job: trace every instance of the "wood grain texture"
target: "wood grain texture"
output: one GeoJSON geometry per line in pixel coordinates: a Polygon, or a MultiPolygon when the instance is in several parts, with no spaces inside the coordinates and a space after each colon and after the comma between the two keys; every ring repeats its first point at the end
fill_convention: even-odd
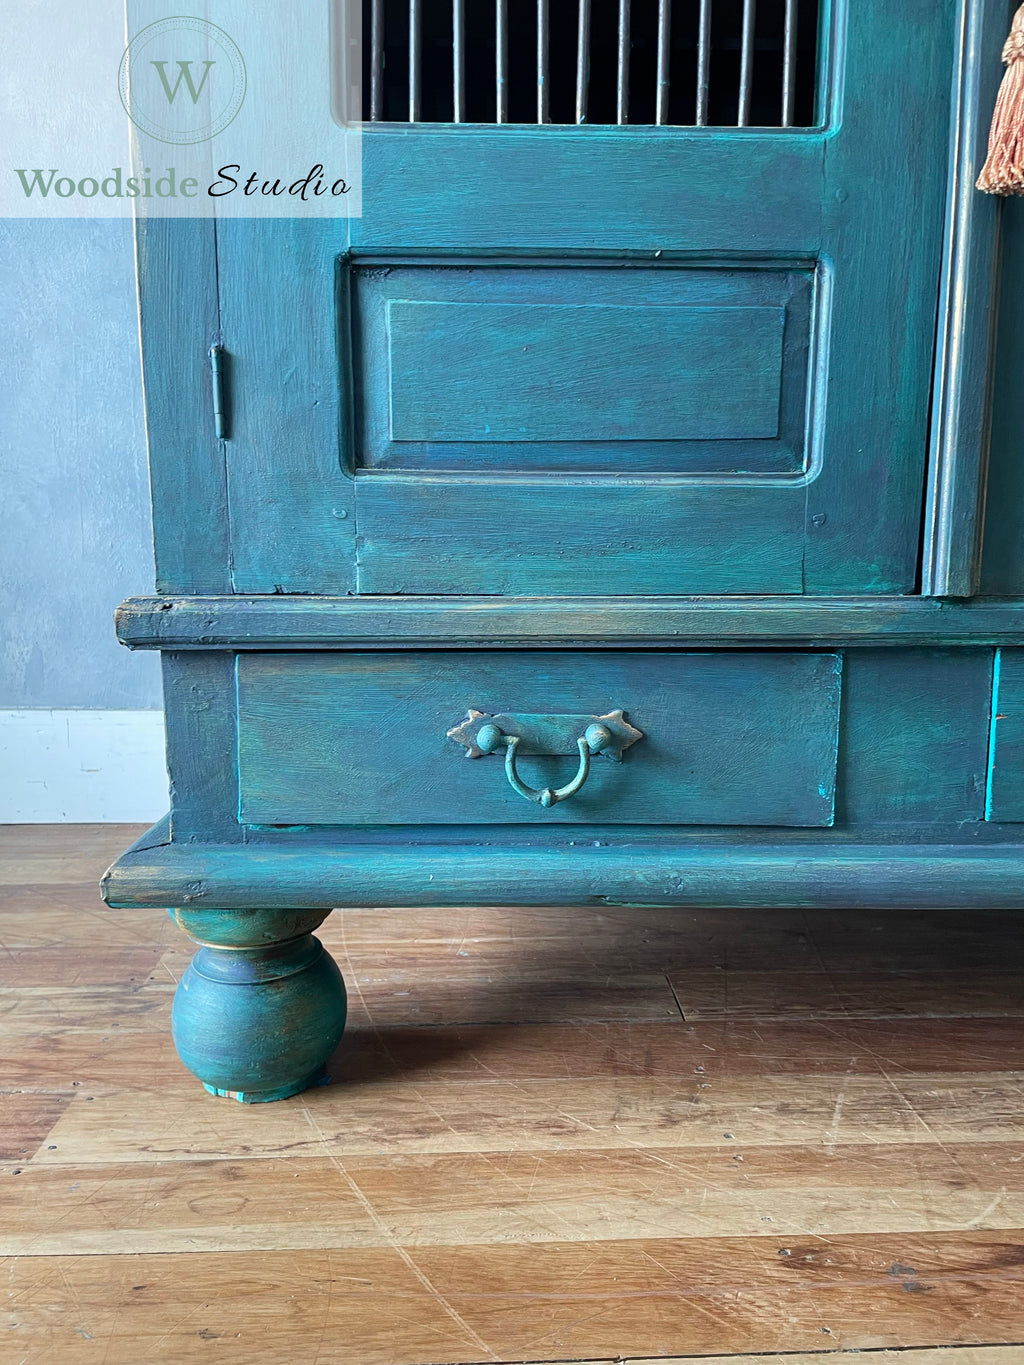
{"type": "MultiPolygon", "coordinates": [[[[517,654],[392,654],[242,655],[238,661],[240,820],[249,825],[521,824],[590,822],[825,826],[832,824],[842,662],[836,655],[784,653],[554,654],[535,651],[517,654]],[[501,752],[472,760],[447,734],[471,711],[603,716],[620,709],[645,736],[617,763],[598,756],[580,793],[549,810],[527,801],[510,789],[501,752]]],[[[579,762],[575,756],[524,758],[519,766],[530,785],[559,786],[571,777],[579,762]]]]}
{"type": "Polygon", "coordinates": [[[908,650],[900,653],[898,667],[889,652],[865,649],[844,656],[844,710],[841,728],[837,818],[839,823],[897,825],[906,820],[917,825],[976,822],[982,817],[988,756],[993,654],[988,650],[908,650]]]}
{"type": "Polygon", "coordinates": [[[385,474],[355,479],[359,542],[358,592],[365,594],[605,595],[628,590],[642,594],[749,593],[797,594],[801,592],[805,490],[801,484],[764,487],[727,482],[722,487],[701,481],[667,488],[633,479],[606,488],[592,479],[581,479],[569,488],[558,482],[509,481],[501,490],[500,515],[495,517],[495,491],[485,482],[463,479],[456,500],[446,480],[419,475],[385,474]]]}
{"type": "Polygon", "coordinates": [[[238,422],[227,452],[235,588],[241,592],[347,593],[355,586],[364,593],[613,593],[623,590],[657,593],[910,593],[915,584],[944,193],[953,25],[949,7],[918,0],[894,17],[881,2],[839,16],[827,56],[832,64],[823,128],[796,133],[741,130],[372,129],[363,142],[364,216],[344,225],[233,223],[218,228],[219,299],[224,344],[237,362],[238,422]],[[765,269],[813,268],[816,278],[815,329],[805,365],[812,392],[805,429],[814,477],[785,486],[716,486],[714,478],[663,482],[635,470],[631,480],[500,479],[482,489],[472,477],[413,474],[347,478],[340,458],[352,431],[355,396],[345,381],[352,342],[335,270],[351,244],[356,262],[366,257],[386,271],[417,253],[436,263],[558,257],[715,267],[738,259],[765,269]]]}
{"type": "Polygon", "coordinates": [[[769,439],[778,434],[784,310],[770,307],[626,307],[595,302],[574,304],[462,304],[395,300],[388,308],[392,438],[396,441],[456,442],[505,441],[615,441],[769,439]],[[654,406],[649,400],[653,386],[662,384],[670,401],[654,406]],[[439,353],[448,359],[443,369],[436,366],[439,353]]]}
{"type": "MultiPolygon", "coordinates": [[[[117,857],[124,851],[126,841],[132,841],[145,833],[145,826],[79,825],[63,827],[56,833],[53,826],[0,824],[0,888],[23,888],[26,894],[48,897],[55,894],[50,888],[70,883],[81,883],[93,877],[96,868],[117,857]]],[[[90,901],[90,909],[93,914],[105,915],[103,908],[90,901]]],[[[76,886],[74,895],[80,894],[80,886],[76,886]]]]}
{"type": "MultiPolygon", "coordinates": [[[[1017,1365],[1018,1347],[977,1346],[910,1350],[884,1348],[868,1357],[868,1365],[1017,1365]]],[[[863,1352],[833,1352],[823,1361],[820,1351],[812,1355],[787,1353],[784,1358],[785,1365],[864,1365],[863,1352]]],[[[778,1355],[764,1356],[759,1353],[753,1355],[700,1357],[700,1365],[753,1365],[770,1360],[778,1361],[778,1355]]],[[[657,1365],[697,1365],[697,1357],[658,1357],[657,1365]]],[[[655,1361],[631,1359],[622,1365],[656,1365],[655,1361]]],[[[594,1365],[590,1361],[581,1365],[594,1365]]]]}
{"type": "Polygon", "coordinates": [[[14,954],[0,1018],[0,1243],[9,1300],[1,1355],[31,1365],[308,1361],[346,1365],[491,1365],[518,1362],[705,1362],[865,1360],[893,1365],[1016,1365],[1024,1348],[1024,1123],[1022,1116],[1024,949],[1017,913],[575,909],[370,909],[333,915],[319,932],[348,975],[354,1025],[329,1065],[333,1081],[292,1100],[252,1109],[207,1097],[175,1058],[166,1029],[172,987],[190,952],[162,912],[112,913],[88,883],[130,831],[64,829],[18,831],[0,831],[10,875],[0,897],[0,942],[14,954]],[[120,926],[127,938],[123,960],[109,942],[120,926]],[[33,867],[66,880],[27,881],[33,867]]]}
{"type": "Polygon", "coordinates": [[[208,350],[221,337],[217,287],[216,225],[209,219],[141,217],[137,220],[137,251],[140,297],[141,340],[145,355],[154,359],[144,370],[158,591],[174,592],[222,592],[230,590],[229,526],[224,446],[215,435],[208,350]]]}
{"type": "MultiPolygon", "coordinates": [[[[397,839],[372,831],[362,841],[346,830],[344,840],[326,835],[319,842],[302,835],[258,843],[261,908],[358,906],[529,905],[751,906],[1012,908],[1019,905],[1024,877],[1024,845],[1006,842],[1008,826],[997,827],[1001,842],[966,841],[957,829],[958,843],[865,843],[821,831],[799,830],[800,843],[775,829],[771,843],[720,831],[628,836],[615,826],[588,825],[583,838],[569,838],[564,831],[537,831],[532,842],[516,842],[510,833],[504,836],[516,854],[498,861],[494,849],[482,838],[458,846],[425,830],[397,839]]],[[[163,844],[122,857],[103,878],[103,894],[110,906],[252,907],[255,847],[163,844]]]]}
{"type": "Polygon", "coordinates": [[[442,646],[457,638],[461,649],[502,646],[541,647],[581,645],[596,647],[733,647],[741,644],[875,647],[1024,644],[1024,603],[1015,599],[951,602],[910,597],[888,599],[850,598],[663,598],[519,599],[417,597],[415,601],[394,597],[240,597],[130,598],[119,608],[116,619],[119,639],[131,647],[181,650],[358,648],[362,647],[417,648],[442,646]]]}
{"type": "Polygon", "coordinates": [[[424,264],[355,258],[350,262],[354,385],[360,399],[352,461],[354,468],[552,474],[558,471],[799,476],[804,466],[813,272],[761,268],[757,262],[735,262],[729,270],[685,261],[628,259],[624,264],[563,254],[544,258],[424,264]],[[711,340],[717,330],[744,338],[725,355],[694,341],[703,332],[711,340]]]}
{"type": "Polygon", "coordinates": [[[165,714],[167,721],[167,758],[171,797],[173,838],[187,844],[206,837],[227,843],[239,842],[241,834],[236,817],[238,798],[236,718],[233,656],[225,653],[183,657],[167,652],[162,654],[165,714]]]}
{"type": "Polygon", "coordinates": [[[351,482],[341,467],[340,450],[351,419],[350,405],[338,386],[339,327],[337,260],[346,248],[347,220],[325,221],[235,218],[218,224],[218,286],[224,344],[230,354],[235,395],[232,436],[226,450],[232,553],[232,589],[241,592],[347,592],[355,585],[351,482]]]}

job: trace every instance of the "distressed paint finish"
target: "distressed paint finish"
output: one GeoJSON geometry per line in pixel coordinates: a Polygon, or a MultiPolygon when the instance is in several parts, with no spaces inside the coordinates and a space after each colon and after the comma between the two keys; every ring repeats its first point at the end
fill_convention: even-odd
{"type": "Polygon", "coordinates": [[[350,462],[353,468],[452,473],[644,472],[734,475],[800,475],[804,466],[813,270],[764,269],[755,262],[734,262],[728,270],[663,258],[622,262],[555,255],[538,259],[481,260],[472,265],[353,261],[349,267],[354,391],[361,396],[350,462]]]}
{"type": "MultiPolygon", "coordinates": [[[[522,822],[818,826],[832,823],[840,690],[840,660],[836,655],[786,652],[669,654],[483,653],[468,657],[451,653],[389,654],[241,655],[238,663],[240,818],[245,824],[300,825],[503,824],[522,822]],[[602,714],[620,707],[646,737],[619,764],[598,756],[583,790],[549,810],[524,801],[508,788],[498,756],[467,762],[465,750],[447,736],[468,710],[602,714]]],[[[530,786],[558,787],[571,779],[580,761],[573,742],[569,756],[524,759],[519,773],[530,786]]]]}
{"type": "Polygon", "coordinates": [[[211,1093],[250,1103],[287,1098],[318,1081],[344,1030],[347,993],[334,960],[311,931],[322,923],[328,911],[204,910],[200,913],[189,910],[171,911],[178,925],[202,945],[178,983],[172,1013],[172,1032],[180,1057],[211,1093]]]}
{"type": "MultiPolygon", "coordinates": [[[[938,278],[954,39],[951,6],[929,0],[898,6],[865,0],[854,7],[837,6],[829,60],[836,62],[820,130],[566,129],[515,127],[369,128],[363,140],[364,215],[346,224],[232,223],[218,237],[222,341],[238,362],[239,429],[227,452],[236,592],[588,594],[613,593],[909,593],[915,586],[938,278]],[[807,479],[661,479],[630,468],[627,440],[616,473],[568,482],[524,460],[506,475],[342,471],[337,462],[364,396],[351,385],[353,336],[333,268],[348,251],[387,272],[418,253],[425,262],[472,265],[495,259],[573,259],[701,268],[737,261],[765,268],[814,268],[815,326],[804,363],[810,387],[807,479]]],[[[636,382],[626,351],[621,387],[636,382]]],[[[516,420],[511,394],[502,423],[516,420]]],[[[604,306],[596,288],[588,305],[604,306]]]]}
{"type": "MultiPolygon", "coordinates": [[[[985,582],[1011,596],[953,603],[917,594],[954,590],[976,571],[985,412],[978,402],[985,320],[971,325],[970,355],[955,352],[953,331],[983,304],[996,238],[964,189],[988,37],[1006,16],[994,0],[861,1],[829,5],[820,128],[805,131],[377,126],[364,137],[364,217],[348,223],[286,221],[143,225],[140,256],[160,597],[125,604],[118,629],[128,645],[165,650],[174,812],[109,871],[104,893],[112,906],[172,905],[202,947],[175,1009],[182,1054],[210,1088],[246,1099],[279,1097],[308,1084],[343,1024],[343,986],[309,932],[333,905],[1018,906],[1024,865],[1012,732],[997,732],[984,817],[994,647],[1009,665],[1024,642],[1024,605],[1015,532],[994,533],[985,582]],[[546,811],[508,790],[499,756],[466,761],[447,733],[472,707],[493,714],[603,714],[621,706],[645,735],[619,766],[597,755],[584,790],[546,811]],[[209,347],[222,346],[230,402],[216,403],[209,347]],[[743,350],[735,377],[714,359],[723,338],[743,350]],[[932,378],[935,435],[926,475],[932,378]]],[[[1003,345],[1004,389],[994,468],[1012,504],[1010,351],[1003,345]]],[[[530,786],[571,778],[574,758],[524,757],[520,774],[530,786]]]]}
{"type": "Polygon", "coordinates": [[[577,440],[631,442],[772,437],[777,434],[784,316],[782,309],[759,306],[725,308],[653,306],[633,309],[599,304],[453,304],[416,301],[392,303],[388,310],[392,433],[395,441],[552,441],[577,440]],[[649,398],[656,385],[664,385],[666,402],[654,405],[649,398]],[[439,353],[448,359],[443,369],[436,366],[439,353]]]}
{"type": "Polygon", "coordinates": [[[646,598],[639,596],[573,599],[461,597],[269,597],[131,598],[117,612],[118,638],[131,648],[189,651],[351,648],[512,647],[638,647],[833,646],[864,647],[1024,645],[1024,600],[992,598],[958,602],[909,598],[646,598]]]}
{"type": "Polygon", "coordinates": [[[996,822],[1024,823],[1024,649],[1001,649],[997,652],[992,681],[992,706],[986,812],[986,819],[996,822]]]}
{"type": "Polygon", "coordinates": [[[966,842],[951,830],[951,842],[926,842],[917,831],[913,842],[865,842],[802,830],[783,841],[779,832],[753,837],[734,830],[625,834],[614,827],[591,826],[518,840],[503,830],[468,838],[389,837],[386,831],[364,838],[278,838],[258,845],[187,847],[169,843],[125,857],[110,870],[104,882],[104,896],[112,906],[161,906],[170,898],[191,897],[190,908],[200,912],[208,900],[219,907],[248,906],[256,884],[262,905],[284,908],[300,899],[327,909],[339,903],[346,906],[567,905],[794,907],[1019,907],[1024,876],[1024,846],[1018,832],[998,831],[999,842],[966,842]]]}
{"type": "Polygon", "coordinates": [[[992,650],[914,649],[898,653],[871,649],[847,652],[844,659],[844,697],[837,820],[847,828],[953,826],[982,820],[988,751],[992,650]]]}
{"type": "Polygon", "coordinates": [[[209,349],[220,337],[215,224],[206,220],[141,218],[137,228],[140,318],[153,508],[157,588],[164,593],[230,592],[228,519],[224,444],[216,436],[209,349]]]}

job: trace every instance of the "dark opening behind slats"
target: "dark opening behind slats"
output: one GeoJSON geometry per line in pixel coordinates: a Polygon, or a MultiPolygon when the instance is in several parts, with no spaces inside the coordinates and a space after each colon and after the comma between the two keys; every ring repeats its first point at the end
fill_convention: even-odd
{"type": "Polygon", "coordinates": [[[372,39],[364,45],[365,117],[372,121],[399,122],[423,122],[609,124],[697,126],[807,127],[815,124],[820,0],[550,0],[363,0],[365,31],[372,39]]]}

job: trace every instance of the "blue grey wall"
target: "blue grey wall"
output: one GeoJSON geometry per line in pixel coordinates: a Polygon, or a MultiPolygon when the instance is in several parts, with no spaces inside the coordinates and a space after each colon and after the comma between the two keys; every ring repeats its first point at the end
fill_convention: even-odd
{"type": "Polygon", "coordinates": [[[152,708],[161,704],[157,658],[148,654],[132,654],[115,643],[112,610],[125,595],[151,590],[153,578],[131,222],[36,220],[0,222],[0,708],[152,708]]]}

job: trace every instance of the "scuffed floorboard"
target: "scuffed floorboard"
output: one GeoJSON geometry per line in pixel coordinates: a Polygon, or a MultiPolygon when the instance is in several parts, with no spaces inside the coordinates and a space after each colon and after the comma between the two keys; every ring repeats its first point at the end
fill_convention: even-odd
{"type": "Polygon", "coordinates": [[[332,1082],[285,1103],[245,1107],[209,1097],[179,1066],[169,1039],[170,997],[191,949],[163,913],[106,910],[94,887],[101,870],[135,835],[125,827],[0,828],[0,1247],[7,1298],[0,1361],[20,1365],[192,1365],[488,1365],[514,1363],[668,1365],[1024,1365],[1024,936],[1017,913],[550,910],[361,911],[335,914],[321,932],[349,982],[352,1026],[331,1067],[332,1082]]]}

